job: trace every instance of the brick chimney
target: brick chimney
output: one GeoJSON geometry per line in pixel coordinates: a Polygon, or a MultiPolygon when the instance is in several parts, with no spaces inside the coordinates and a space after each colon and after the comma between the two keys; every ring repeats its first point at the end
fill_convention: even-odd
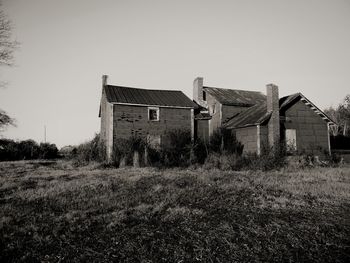
{"type": "Polygon", "coordinates": [[[198,77],[194,80],[193,85],[193,100],[195,101],[199,104],[203,106],[206,104],[203,99],[203,77],[198,77]]]}
{"type": "Polygon", "coordinates": [[[107,85],[108,75],[102,75],[102,85],[103,87],[107,85]]]}
{"type": "Polygon", "coordinates": [[[266,84],[267,102],[267,112],[271,113],[271,117],[268,124],[268,138],[269,146],[272,147],[278,146],[280,141],[280,123],[279,102],[279,95],[278,86],[277,86],[273,84],[268,84],[267,86],[266,84]]]}

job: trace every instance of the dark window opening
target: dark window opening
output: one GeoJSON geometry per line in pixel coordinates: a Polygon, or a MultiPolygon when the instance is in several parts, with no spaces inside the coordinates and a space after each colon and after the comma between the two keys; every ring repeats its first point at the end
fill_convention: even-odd
{"type": "Polygon", "coordinates": [[[157,108],[151,108],[147,109],[149,110],[149,120],[152,121],[158,121],[159,119],[159,109],[157,108]]]}
{"type": "Polygon", "coordinates": [[[207,92],[203,91],[203,100],[206,101],[206,93],[207,92]]]}

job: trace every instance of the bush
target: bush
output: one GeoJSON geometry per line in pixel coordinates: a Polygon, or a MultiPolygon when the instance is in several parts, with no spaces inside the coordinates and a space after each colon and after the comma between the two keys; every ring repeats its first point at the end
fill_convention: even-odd
{"type": "MultiPolygon", "coordinates": [[[[18,143],[18,145],[19,159],[37,159],[39,158],[46,159],[41,157],[41,147],[33,140],[26,140],[18,143]]],[[[56,154],[54,158],[58,155],[56,154]]]]}
{"type": "Polygon", "coordinates": [[[125,139],[121,138],[116,140],[113,146],[112,161],[113,164],[117,167],[118,167],[122,164],[122,160],[124,162],[123,165],[129,165],[133,164],[138,166],[141,162],[139,161],[145,158],[141,158],[144,156],[145,147],[147,147],[147,145],[146,141],[142,138],[138,136],[132,136],[127,139],[125,139]],[[139,157],[139,160],[133,160],[134,154],[136,152],[137,152],[139,157]],[[140,162],[137,164],[133,162],[135,162],[140,162]]]}
{"type": "Polygon", "coordinates": [[[228,153],[229,152],[222,153],[218,153],[214,152],[209,154],[207,158],[203,167],[205,169],[212,169],[214,168],[222,170],[240,170],[242,167],[242,161],[241,163],[242,158],[236,154],[228,153]]]}
{"type": "Polygon", "coordinates": [[[336,153],[333,153],[329,154],[328,150],[324,150],[323,153],[324,154],[316,155],[313,153],[309,153],[301,155],[300,165],[302,168],[318,166],[329,167],[337,167],[342,161],[342,157],[336,153]]]}
{"type": "Polygon", "coordinates": [[[243,147],[244,147],[237,139],[233,131],[225,128],[217,128],[219,129],[215,130],[210,138],[210,144],[209,144],[211,153],[212,152],[221,153],[225,152],[224,151],[228,153],[241,155],[243,151],[243,147]]]}
{"type": "Polygon", "coordinates": [[[6,139],[2,139],[0,142],[0,160],[3,161],[24,160],[41,159],[53,159],[58,158],[58,150],[55,144],[46,143],[42,143],[39,145],[33,140],[25,140],[17,142],[12,140],[6,139]]]}
{"type": "Polygon", "coordinates": [[[1,139],[0,142],[0,160],[3,161],[19,160],[20,158],[20,154],[19,147],[18,143],[12,140],[6,139],[1,139]]]}
{"type": "Polygon", "coordinates": [[[242,159],[242,167],[244,167],[253,170],[259,170],[266,171],[275,169],[279,169],[285,166],[286,164],[286,147],[283,145],[279,145],[271,148],[265,147],[264,147],[260,155],[256,154],[251,154],[245,155],[242,159]]]}
{"type": "Polygon", "coordinates": [[[193,149],[194,157],[192,160],[193,164],[194,163],[204,164],[207,157],[209,153],[209,145],[204,141],[200,138],[197,138],[194,143],[192,149],[193,149]]]}
{"type": "Polygon", "coordinates": [[[164,135],[163,140],[161,147],[159,151],[159,162],[162,166],[169,167],[185,167],[191,164],[192,157],[194,157],[192,141],[191,140],[191,131],[187,130],[183,130],[177,129],[178,130],[169,131],[164,135]]]}
{"type": "Polygon", "coordinates": [[[99,134],[96,134],[94,138],[91,141],[81,144],[74,149],[76,149],[74,153],[71,154],[73,154],[74,164],[77,165],[84,165],[89,163],[93,161],[100,162],[102,162],[101,163],[106,161],[106,150],[105,145],[101,138],[100,138],[99,134]]]}
{"type": "Polygon", "coordinates": [[[58,157],[58,150],[55,144],[45,143],[40,143],[39,150],[39,158],[42,159],[53,159],[58,157]]]}

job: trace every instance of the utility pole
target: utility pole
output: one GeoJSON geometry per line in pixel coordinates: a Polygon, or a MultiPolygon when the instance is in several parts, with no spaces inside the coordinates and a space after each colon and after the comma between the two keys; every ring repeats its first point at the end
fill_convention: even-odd
{"type": "Polygon", "coordinates": [[[46,143],[46,125],[44,125],[44,143],[46,143]]]}

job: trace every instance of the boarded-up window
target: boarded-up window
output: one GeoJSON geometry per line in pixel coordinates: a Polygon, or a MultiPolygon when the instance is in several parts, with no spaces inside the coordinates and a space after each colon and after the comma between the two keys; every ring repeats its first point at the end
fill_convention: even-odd
{"type": "Polygon", "coordinates": [[[156,149],[160,147],[161,143],[161,136],[159,135],[154,135],[148,134],[147,137],[147,143],[154,148],[156,148],[156,149]]]}
{"type": "Polygon", "coordinates": [[[159,108],[155,107],[149,107],[148,110],[148,117],[150,121],[159,121],[159,108]]]}
{"type": "Polygon", "coordinates": [[[297,150],[296,135],[296,130],[294,129],[286,129],[285,132],[286,144],[288,153],[289,152],[293,152],[297,150]]]}

